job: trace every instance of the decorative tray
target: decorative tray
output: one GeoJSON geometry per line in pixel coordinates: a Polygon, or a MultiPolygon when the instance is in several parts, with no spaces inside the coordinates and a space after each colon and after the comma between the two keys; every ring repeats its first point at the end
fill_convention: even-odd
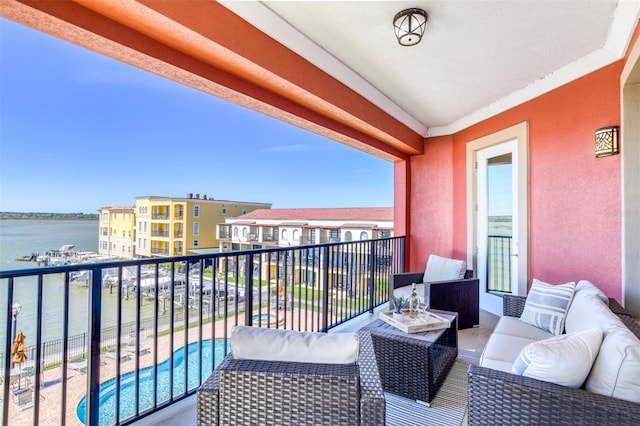
{"type": "Polygon", "coordinates": [[[420,313],[417,318],[411,319],[409,316],[408,310],[404,310],[405,315],[402,321],[398,320],[393,317],[393,311],[385,311],[380,313],[379,318],[383,321],[407,333],[413,333],[436,330],[445,328],[449,328],[451,324],[450,320],[431,312],[420,313]]]}

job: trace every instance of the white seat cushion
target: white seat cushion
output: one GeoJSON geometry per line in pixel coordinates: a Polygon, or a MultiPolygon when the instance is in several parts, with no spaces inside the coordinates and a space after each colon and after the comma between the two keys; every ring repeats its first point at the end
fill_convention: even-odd
{"type": "Polygon", "coordinates": [[[450,280],[463,279],[466,272],[466,262],[461,260],[452,259],[430,254],[423,277],[423,282],[430,282],[450,280]]]}
{"type": "Polygon", "coordinates": [[[513,365],[523,348],[536,341],[528,338],[492,333],[484,349],[480,359],[479,366],[488,367],[511,373],[513,365]]]}
{"type": "Polygon", "coordinates": [[[499,320],[486,344],[480,359],[480,365],[486,367],[493,368],[501,371],[512,372],[512,366],[523,348],[529,344],[537,341],[546,339],[554,335],[548,332],[522,322],[516,317],[502,316],[499,320]]]}
{"type": "Polygon", "coordinates": [[[495,333],[519,337],[536,341],[547,339],[553,336],[550,332],[528,324],[523,322],[517,317],[504,316],[500,318],[493,331],[495,333]]]}
{"type": "Polygon", "coordinates": [[[566,386],[576,388],[581,387],[590,371],[599,351],[603,336],[603,331],[599,327],[574,334],[565,334],[529,344],[522,349],[512,368],[512,373],[566,386]]]}
{"type": "Polygon", "coordinates": [[[352,364],[358,362],[359,340],[357,333],[334,333],[306,332],[245,326],[235,326],[230,337],[231,351],[235,359],[249,359],[273,361],[281,361],[334,364],[352,364]]]}

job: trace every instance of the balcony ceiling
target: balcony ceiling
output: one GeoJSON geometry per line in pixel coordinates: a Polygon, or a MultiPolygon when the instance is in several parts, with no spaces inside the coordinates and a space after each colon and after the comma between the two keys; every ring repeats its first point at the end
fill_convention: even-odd
{"type": "Polygon", "coordinates": [[[640,0],[546,0],[308,1],[198,1],[132,0],[110,1],[80,0],[64,1],[0,0],[0,15],[211,94],[270,115],[390,160],[423,153],[424,137],[452,134],[623,58],[640,14],[640,0]],[[392,23],[395,13],[410,7],[420,7],[430,14],[422,42],[412,47],[402,47],[396,40],[392,23]]]}
{"type": "Polygon", "coordinates": [[[471,1],[431,0],[427,1],[311,1],[307,2],[275,1],[247,2],[222,1],[223,5],[351,88],[418,133],[424,136],[450,134],[553,89],[620,59],[624,54],[639,15],[640,1],[535,1],[531,0],[517,1],[493,0],[471,1]],[[392,20],[396,13],[408,7],[420,7],[429,13],[425,35],[418,45],[410,47],[399,46],[394,34],[392,20]]]}

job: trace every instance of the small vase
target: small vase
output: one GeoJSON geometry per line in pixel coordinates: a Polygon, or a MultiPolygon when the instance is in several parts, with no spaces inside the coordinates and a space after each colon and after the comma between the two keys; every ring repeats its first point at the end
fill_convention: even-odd
{"type": "Polygon", "coordinates": [[[404,321],[404,313],[400,312],[401,313],[394,312],[393,315],[393,319],[399,321],[404,321]]]}

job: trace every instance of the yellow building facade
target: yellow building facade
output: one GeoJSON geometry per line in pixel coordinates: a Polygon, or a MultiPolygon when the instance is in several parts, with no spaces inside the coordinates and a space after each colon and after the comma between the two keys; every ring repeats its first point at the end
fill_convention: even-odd
{"type": "Polygon", "coordinates": [[[187,194],[186,198],[178,198],[151,196],[136,197],[135,214],[135,257],[179,256],[213,250],[219,248],[219,241],[216,235],[216,226],[228,217],[236,217],[258,209],[269,209],[272,205],[268,203],[258,203],[212,199],[200,194],[187,194]]]}
{"type": "Polygon", "coordinates": [[[217,251],[220,244],[216,234],[216,226],[227,218],[234,218],[258,209],[270,209],[272,204],[212,199],[200,194],[187,194],[186,198],[178,198],[155,196],[137,196],[135,205],[109,206],[99,208],[99,254],[127,259],[147,257],[178,256],[206,252],[217,251]]]}
{"type": "Polygon", "coordinates": [[[99,208],[99,254],[128,259],[134,258],[135,225],[134,227],[135,219],[134,206],[130,205],[121,205],[119,206],[108,206],[99,208]]]}

